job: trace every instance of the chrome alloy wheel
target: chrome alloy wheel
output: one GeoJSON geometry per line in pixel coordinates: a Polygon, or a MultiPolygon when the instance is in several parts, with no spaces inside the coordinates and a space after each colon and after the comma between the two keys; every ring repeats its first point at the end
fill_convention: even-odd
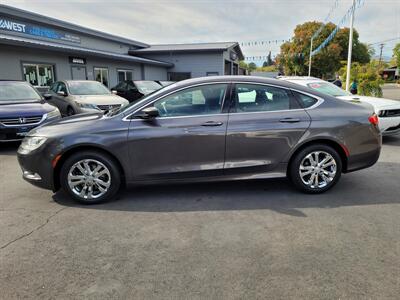
{"type": "Polygon", "coordinates": [[[111,177],[109,169],[102,163],[96,160],[92,159],[85,159],[77,162],[71,167],[68,173],[68,183],[69,187],[73,193],[80,197],[84,199],[96,199],[102,196],[107,192],[110,187],[111,183],[111,177]]]}
{"type": "Polygon", "coordinates": [[[323,188],[330,184],[334,179],[336,175],[337,169],[337,165],[336,161],[333,156],[328,153],[324,151],[315,151],[308,154],[301,162],[299,170],[300,177],[303,183],[307,186],[313,189],[323,188]]]}

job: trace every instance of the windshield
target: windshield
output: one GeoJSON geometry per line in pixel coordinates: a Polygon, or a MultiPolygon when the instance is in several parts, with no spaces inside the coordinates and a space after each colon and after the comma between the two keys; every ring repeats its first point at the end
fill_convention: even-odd
{"type": "Polygon", "coordinates": [[[76,82],[68,82],[68,83],[70,94],[75,95],[107,95],[111,94],[111,93],[104,85],[99,82],[91,81],[78,81],[76,82]]]}
{"type": "Polygon", "coordinates": [[[335,97],[343,96],[347,96],[349,95],[347,92],[333,84],[328,82],[324,82],[320,81],[322,82],[314,82],[307,85],[309,87],[322,93],[335,97]]]}
{"type": "Polygon", "coordinates": [[[28,84],[23,82],[0,82],[0,103],[3,102],[15,101],[18,102],[37,100],[41,100],[41,96],[37,93],[35,89],[28,84]]]}
{"type": "Polygon", "coordinates": [[[156,90],[160,89],[162,86],[157,83],[153,81],[136,81],[135,84],[139,91],[144,94],[146,95],[155,91],[156,90]]]}

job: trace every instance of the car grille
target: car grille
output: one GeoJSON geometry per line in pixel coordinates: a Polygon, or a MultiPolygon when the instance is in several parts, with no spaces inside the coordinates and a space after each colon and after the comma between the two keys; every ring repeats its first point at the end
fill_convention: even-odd
{"type": "Polygon", "coordinates": [[[27,116],[29,117],[24,117],[4,118],[0,119],[0,123],[5,126],[18,126],[33,125],[37,124],[41,122],[43,118],[43,116],[27,116]]]}
{"type": "Polygon", "coordinates": [[[107,111],[108,111],[119,108],[122,106],[119,104],[113,104],[111,105],[97,105],[97,107],[101,110],[106,112],[107,111]]]}
{"type": "Polygon", "coordinates": [[[395,109],[391,110],[385,110],[381,111],[380,116],[381,117],[395,117],[400,116],[400,109],[395,109]]]}

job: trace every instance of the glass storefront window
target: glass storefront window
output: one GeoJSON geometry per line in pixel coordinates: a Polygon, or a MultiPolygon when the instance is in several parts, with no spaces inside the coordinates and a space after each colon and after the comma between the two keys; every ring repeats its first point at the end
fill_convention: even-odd
{"type": "Polygon", "coordinates": [[[106,68],[101,68],[95,67],[94,70],[94,79],[99,82],[103,83],[107,88],[108,86],[108,69],[106,68]]]}
{"type": "Polygon", "coordinates": [[[132,70],[117,70],[118,76],[118,82],[120,82],[126,80],[132,80],[133,78],[133,74],[132,70]]]}
{"type": "Polygon", "coordinates": [[[54,69],[52,65],[38,64],[23,64],[23,76],[25,80],[34,86],[43,87],[49,87],[55,81],[54,76],[54,69]]]}

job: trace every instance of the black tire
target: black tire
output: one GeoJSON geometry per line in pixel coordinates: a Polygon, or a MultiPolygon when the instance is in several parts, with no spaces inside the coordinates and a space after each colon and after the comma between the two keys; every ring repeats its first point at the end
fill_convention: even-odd
{"type": "MultiPolygon", "coordinates": [[[[322,193],[328,190],[334,186],[339,180],[341,176],[342,170],[342,161],[340,156],[335,149],[327,145],[321,144],[315,144],[306,147],[296,154],[291,161],[289,167],[288,172],[288,176],[291,181],[297,189],[303,192],[311,194],[315,194],[322,193]],[[336,164],[336,173],[333,178],[326,186],[318,187],[313,187],[304,183],[300,174],[300,165],[306,158],[309,154],[315,152],[322,152],[322,154],[327,153],[333,158],[336,164]]],[[[323,175],[319,175],[321,176],[316,179],[321,179],[323,175]]],[[[311,172],[317,172],[316,170],[311,172]]],[[[307,178],[305,176],[305,181],[307,178]]]]}
{"type": "MultiPolygon", "coordinates": [[[[120,171],[114,159],[105,153],[94,151],[84,151],[79,153],[76,153],[67,158],[63,164],[60,171],[60,183],[63,190],[75,200],[83,204],[96,204],[106,202],[113,199],[118,192],[121,186],[121,176],[120,171]],[[101,180],[106,181],[109,179],[110,184],[106,191],[103,195],[95,195],[96,189],[100,194],[101,192],[98,187],[99,185],[92,180],[92,182],[87,184],[91,186],[87,189],[93,189],[95,198],[82,197],[77,194],[77,188],[79,191],[79,186],[74,190],[69,186],[68,177],[71,168],[77,163],[84,160],[89,163],[93,171],[96,165],[95,162],[99,163],[98,165],[103,166],[108,170],[108,174],[102,175],[101,180]]],[[[82,184],[83,187],[86,183],[82,184]]],[[[78,173],[79,176],[83,176],[78,173]]]]}
{"type": "Polygon", "coordinates": [[[71,116],[75,114],[75,112],[73,108],[69,106],[67,108],[67,113],[66,111],[67,116],[71,116]]]}

